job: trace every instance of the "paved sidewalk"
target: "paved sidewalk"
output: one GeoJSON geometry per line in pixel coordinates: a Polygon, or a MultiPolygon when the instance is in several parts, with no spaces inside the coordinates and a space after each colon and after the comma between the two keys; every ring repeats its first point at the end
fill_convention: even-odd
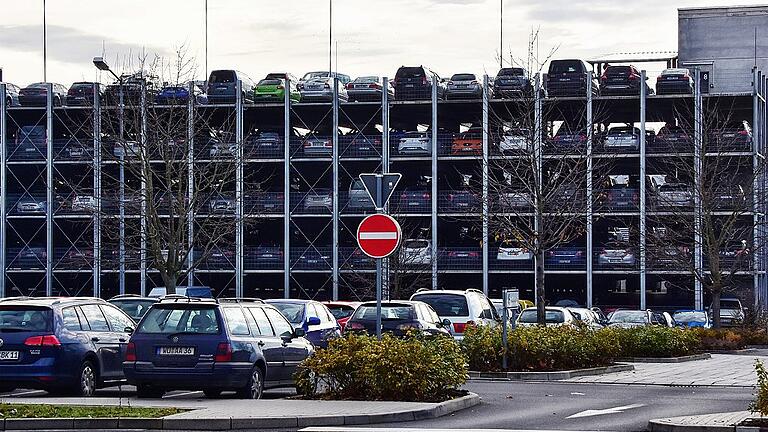
{"type": "Polygon", "coordinates": [[[630,363],[635,367],[634,371],[623,372],[592,376],[577,377],[565,380],[569,382],[592,383],[641,384],[646,385],[711,386],[752,387],[756,385],[756,375],[754,369],[755,358],[768,362],[768,357],[761,355],[749,355],[713,354],[711,359],[672,364],[668,363],[630,363]]]}
{"type": "Polygon", "coordinates": [[[735,426],[751,416],[752,413],[745,411],[733,412],[668,418],[656,419],[649,421],[648,431],[652,432],[703,432],[734,431],[735,426]]]}

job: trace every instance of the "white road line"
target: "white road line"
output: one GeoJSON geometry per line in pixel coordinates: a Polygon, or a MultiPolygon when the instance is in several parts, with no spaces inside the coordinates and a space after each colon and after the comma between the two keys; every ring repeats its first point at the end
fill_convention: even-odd
{"type": "Polygon", "coordinates": [[[28,391],[16,393],[11,393],[3,396],[13,397],[16,397],[34,394],[45,393],[45,391],[43,390],[30,390],[32,391],[28,391]]]}
{"type": "MultiPolygon", "coordinates": [[[[564,432],[566,431],[548,430],[535,430],[513,429],[428,429],[406,428],[378,428],[356,427],[346,427],[309,427],[298,430],[301,432],[564,432]]],[[[580,432],[590,432],[585,430],[580,432]]]]}
{"type": "Polygon", "coordinates": [[[178,397],[191,395],[194,394],[201,394],[204,392],[200,391],[188,391],[190,392],[185,392],[174,394],[169,395],[165,395],[162,397],[163,399],[172,398],[178,397]]]}
{"type": "Polygon", "coordinates": [[[614,414],[618,414],[630,409],[640,408],[646,405],[643,404],[631,404],[633,405],[628,405],[610,408],[599,410],[586,410],[569,416],[565,419],[582,418],[596,416],[601,415],[614,414]]]}
{"type": "Polygon", "coordinates": [[[397,239],[397,232],[361,232],[358,237],[362,240],[393,240],[397,239]]]}

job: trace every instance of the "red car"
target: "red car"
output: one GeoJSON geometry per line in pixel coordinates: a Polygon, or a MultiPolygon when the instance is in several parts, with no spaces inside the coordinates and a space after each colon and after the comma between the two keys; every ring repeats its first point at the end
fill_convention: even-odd
{"type": "Polygon", "coordinates": [[[328,307],[340,326],[343,332],[347,322],[356,310],[362,303],[358,302],[334,301],[336,302],[324,302],[323,304],[328,307]]]}

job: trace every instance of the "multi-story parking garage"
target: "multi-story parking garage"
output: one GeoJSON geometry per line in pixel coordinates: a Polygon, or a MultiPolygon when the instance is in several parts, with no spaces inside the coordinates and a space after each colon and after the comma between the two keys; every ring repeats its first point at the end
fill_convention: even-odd
{"type": "MultiPolygon", "coordinates": [[[[355,180],[361,172],[399,172],[404,176],[388,206],[400,221],[411,248],[423,250],[420,259],[389,266],[389,285],[401,296],[418,288],[478,288],[497,298],[503,288],[518,287],[524,298],[533,299],[534,271],[531,260],[505,260],[499,250],[501,245],[490,225],[497,209],[488,187],[495,159],[505,158],[493,122],[507,119],[521,100],[493,98],[486,77],[481,98],[456,101],[438,99],[437,88],[423,100],[392,100],[384,91],[380,102],[295,103],[287,96],[283,103],[245,103],[240,98],[228,105],[190,105],[187,110],[204,113],[212,129],[230,131],[227,147],[242,146],[232,197],[244,204],[243,221],[234,225],[230,243],[220,245],[220,256],[197,267],[186,284],[212,286],[219,295],[332,299],[371,298],[375,265],[356,248],[355,231],[362,218],[372,211],[355,180]],[[400,144],[406,138],[419,144],[412,148],[400,144]]],[[[105,178],[118,179],[111,147],[95,127],[120,110],[95,98],[92,105],[81,107],[55,106],[52,96],[43,107],[8,107],[4,85],[0,113],[3,151],[0,163],[2,190],[0,241],[1,295],[95,295],[106,297],[122,293],[144,293],[161,283],[150,262],[126,240],[106,247],[103,214],[89,213],[85,189],[97,202],[121,187],[105,178]],[[116,263],[115,246],[123,258],[116,263]],[[125,255],[145,258],[128,261],[125,255]]],[[[640,193],[648,194],[645,179],[661,173],[665,160],[692,149],[659,147],[642,134],[636,147],[608,149],[595,134],[609,124],[633,124],[641,130],[651,130],[651,124],[674,123],[682,112],[690,112],[690,125],[703,121],[700,106],[715,106],[752,125],[752,138],[746,146],[728,150],[745,167],[754,167],[765,156],[766,79],[757,69],[742,75],[753,84],[752,91],[714,94],[618,96],[595,96],[585,88],[583,97],[550,98],[537,91],[532,100],[539,109],[536,128],[551,136],[560,124],[581,116],[589,160],[610,159],[610,174],[628,179],[629,202],[609,201],[578,216],[590,221],[579,239],[567,245],[572,258],[545,261],[547,296],[551,301],[570,300],[586,305],[640,307],[700,307],[709,300],[687,270],[653,266],[646,258],[644,239],[649,221],[658,211],[640,193]],[[600,258],[612,236],[625,229],[631,235],[624,248],[637,258],[616,263],[600,258]]],[[[766,298],[765,253],[758,249],[751,266],[740,271],[741,295],[756,301],[766,298]]],[[[111,217],[128,226],[141,226],[142,213],[129,211],[126,197],[114,202],[111,217]]],[[[583,193],[589,203],[600,190],[585,178],[583,193]]],[[[566,152],[544,147],[541,158],[567,158],[566,152]]],[[[194,158],[211,160],[214,150],[202,145],[194,158]]],[[[761,222],[763,208],[753,208],[745,216],[761,222]]]]}

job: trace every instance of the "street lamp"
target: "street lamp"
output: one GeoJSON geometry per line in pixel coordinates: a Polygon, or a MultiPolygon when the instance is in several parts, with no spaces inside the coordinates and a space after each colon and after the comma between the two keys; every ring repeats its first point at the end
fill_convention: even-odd
{"type": "Polygon", "coordinates": [[[113,75],[118,81],[120,81],[120,77],[119,77],[115,74],[104,60],[103,57],[94,57],[93,59],[93,63],[96,68],[102,71],[106,71],[113,75]]]}

